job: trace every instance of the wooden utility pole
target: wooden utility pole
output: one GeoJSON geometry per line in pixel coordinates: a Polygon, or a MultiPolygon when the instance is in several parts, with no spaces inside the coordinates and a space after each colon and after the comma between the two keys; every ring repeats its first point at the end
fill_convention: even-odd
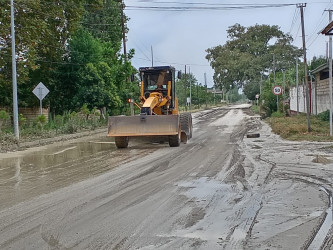
{"type": "Polygon", "coordinates": [[[122,2],[121,7],[121,17],[122,33],[123,47],[125,59],[125,61],[127,61],[127,57],[126,44],[126,38],[125,25],[125,21],[124,10],[125,6],[124,2],[122,2]]]}
{"type": "MultiPolygon", "coordinates": [[[[332,84],[332,35],[329,35],[329,43],[328,47],[329,61],[329,85],[330,103],[330,120],[329,118],[330,124],[330,136],[332,136],[333,134],[332,116],[333,111],[333,107],[332,84]]],[[[333,22],[332,21],[332,10],[327,10],[329,13],[329,23],[333,22]]]]}
{"type": "Polygon", "coordinates": [[[303,45],[304,63],[305,88],[306,94],[305,96],[306,98],[307,119],[307,123],[308,131],[309,133],[311,131],[310,122],[310,115],[309,104],[308,79],[308,71],[307,66],[306,49],[305,38],[304,19],[304,13],[303,8],[306,7],[306,3],[301,3],[303,4],[297,4],[297,7],[300,8],[301,17],[302,35],[303,45]]]}

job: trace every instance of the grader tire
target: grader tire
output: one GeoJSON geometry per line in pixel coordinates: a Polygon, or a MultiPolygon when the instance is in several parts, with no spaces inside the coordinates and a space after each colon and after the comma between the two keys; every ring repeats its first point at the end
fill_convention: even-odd
{"type": "Polygon", "coordinates": [[[180,113],[180,118],[181,130],[185,132],[188,140],[189,139],[192,138],[192,118],[191,113],[182,113],[181,115],[180,113]]]}
{"type": "Polygon", "coordinates": [[[172,147],[176,147],[180,146],[181,138],[181,132],[179,129],[179,133],[176,135],[169,135],[169,146],[172,147]]]}
{"type": "Polygon", "coordinates": [[[128,147],[129,137],[125,136],[121,136],[119,137],[115,137],[115,143],[117,148],[126,148],[128,147]]]}

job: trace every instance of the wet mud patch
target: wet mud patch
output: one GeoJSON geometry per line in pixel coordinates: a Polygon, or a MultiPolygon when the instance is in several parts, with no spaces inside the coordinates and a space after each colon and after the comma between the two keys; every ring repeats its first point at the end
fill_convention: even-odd
{"type": "Polygon", "coordinates": [[[55,145],[37,148],[32,151],[23,152],[19,154],[10,152],[6,158],[0,158],[0,199],[4,201],[0,204],[0,208],[18,203],[42,194],[46,194],[55,190],[105,173],[117,167],[121,164],[125,163],[148,154],[152,151],[145,149],[124,150],[117,150],[113,142],[104,138],[98,138],[94,140],[55,145]]]}
{"type": "Polygon", "coordinates": [[[324,164],[324,165],[332,163],[332,160],[329,159],[322,155],[317,155],[312,161],[312,162],[317,163],[324,164]]]}
{"type": "Polygon", "coordinates": [[[257,145],[254,145],[250,148],[255,149],[262,149],[262,147],[257,145]]]}
{"type": "Polygon", "coordinates": [[[185,228],[187,228],[191,227],[196,224],[196,223],[204,218],[206,214],[205,211],[205,209],[200,207],[194,207],[191,211],[187,217],[185,221],[185,228]]]}

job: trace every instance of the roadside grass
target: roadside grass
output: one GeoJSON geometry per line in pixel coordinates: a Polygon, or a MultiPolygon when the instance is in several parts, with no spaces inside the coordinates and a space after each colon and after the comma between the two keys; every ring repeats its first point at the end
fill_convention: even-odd
{"type": "Polygon", "coordinates": [[[271,117],[264,119],[271,127],[273,132],[279,135],[283,138],[289,140],[296,141],[300,141],[304,140],[308,141],[329,142],[333,141],[333,136],[329,136],[329,122],[325,121],[322,121],[319,117],[315,116],[310,116],[310,127],[312,131],[308,132],[307,118],[305,114],[294,115],[290,117],[286,117],[282,115],[281,116],[273,113],[271,117]]]}

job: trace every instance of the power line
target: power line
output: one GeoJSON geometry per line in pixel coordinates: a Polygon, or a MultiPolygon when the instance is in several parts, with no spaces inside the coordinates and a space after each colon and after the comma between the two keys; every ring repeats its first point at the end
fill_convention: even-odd
{"type": "Polygon", "coordinates": [[[130,5],[125,8],[128,10],[141,10],[162,11],[197,11],[218,10],[240,10],[249,9],[276,8],[292,6],[295,6],[295,4],[257,4],[249,5],[251,4],[245,5],[247,4],[239,5],[235,4],[231,5],[226,5],[219,4],[221,5],[213,5],[209,7],[198,6],[144,6],[132,6],[130,5]]]}

